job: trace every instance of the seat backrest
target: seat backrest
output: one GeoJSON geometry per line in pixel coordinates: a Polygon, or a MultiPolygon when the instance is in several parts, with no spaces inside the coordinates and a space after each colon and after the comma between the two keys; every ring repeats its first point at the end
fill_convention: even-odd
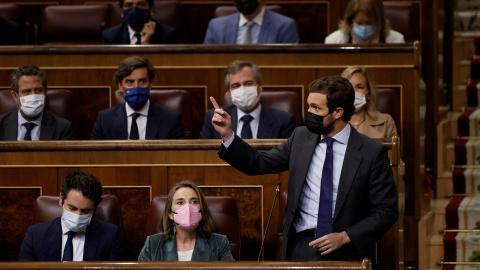
{"type": "MultiPolygon", "coordinates": [[[[32,224],[47,222],[52,220],[62,215],[62,208],[59,204],[59,196],[40,196],[34,201],[33,208],[33,217],[32,224]]],[[[97,207],[94,214],[94,217],[100,220],[117,225],[122,231],[123,227],[123,223],[119,204],[116,196],[112,195],[104,194],[102,196],[102,200],[97,207]]]]}
{"type": "MultiPolygon", "coordinates": [[[[262,91],[260,94],[260,104],[276,109],[288,112],[294,115],[296,120],[296,126],[302,125],[302,116],[300,102],[299,98],[297,93],[292,91],[262,91]]],[[[226,92],[221,102],[221,106],[229,105],[232,104],[231,96],[226,92]]]]}
{"type": "MultiPolygon", "coordinates": [[[[176,111],[181,114],[182,118],[182,123],[184,127],[185,131],[186,138],[188,139],[192,138],[193,123],[192,116],[190,99],[188,91],[184,90],[174,90],[170,89],[166,90],[157,90],[151,89],[150,92],[149,97],[151,101],[168,109],[176,111]]],[[[124,95],[120,89],[115,92],[115,97],[113,101],[114,106],[121,103],[125,102],[124,95]]]]}
{"type": "MultiPolygon", "coordinates": [[[[225,16],[238,12],[237,8],[234,6],[219,6],[215,9],[214,14],[214,18],[225,16]]],[[[284,14],[285,13],[283,8],[279,5],[267,5],[265,6],[268,10],[282,14],[284,14]]]]}
{"type": "MultiPolygon", "coordinates": [[[[51,111],[56,115],[70,121],[75,127],[75,103],[73,94],[70,90],[60,89],[53,89],[47,91],[46,98],[46,102],[45,109],[51,111]]],[[[0,90],[0,115],[10,111],[18,109],[18,105],[11,96],[11,89],[4,90],[0,90]]]]}
{"type": "Polygon", "coordinates": [[[399,89],[384,87],[380,87],[376,89],[377,93],[377,107],[380,112],[390,114],[395,122],[397,129],[397,134],[401,134],[400,126],[401,120],[401,111],[400,96],[399,89]]]}
{"type": "MultiPolygon", "coordinates": [[[[154,8],[151,14],[152,18],[161,23],[169,25],[176,28],[178,27],[178,23],[180,6],[180,1],[176,0],[164,0],[160,1],[154,1],[154,8]]],[[[120,7],[119,2],[115,2],[111,7],[110,20],[110,27],[116,25],[123,23],[122,13],[124,13],[120,7]]]]}
{"type": "Polygon", "coordinates": [[[384,6],[385,14],[391,25],[393,30],[397,31],[403,34],[406,42],[412,42],[416,40],[420,40],[421,35],[420,34],[421,25],[420,16],[420,7],[418,3],[401,2],[388,2],[384,1],[384,6]]]}
{"type": "MultiPolygon", "coordinates": [[[[232,197],[222,196],[206,196],[205,199],[211,213],[215,227],[214,232],[219,234],[226,235],[230,243],[230,250],[236,261],[240,260],[241,240],[239,219],[238,216],[237,203],[232,197]]],[[[157,229],[165,208],[167,196],[157,196],[151,201],[146,230],[146,237],[158,233],[157,229]]]]}
{"type": "Polygon", "coordinates": [[[41,31],[41,44],[47,45],[64,44],[102,44],[101,34],[106,27],[109,20],[109,5],[63,5],[61,6],[47,6],[43,11],[41,31]]]}
{"type": "Polygon", "coordinates": [[[20,8],[18,5],[8,4],[3,4],[5,5],[0,5],[0,17],[2,17],[12,21],[19,22],[20,22],[20,8]]]}

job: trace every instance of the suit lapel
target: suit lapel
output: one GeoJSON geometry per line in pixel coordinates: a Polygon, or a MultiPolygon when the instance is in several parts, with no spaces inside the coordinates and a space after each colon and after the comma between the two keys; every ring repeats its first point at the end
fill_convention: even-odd
{"type": "Polygon", "coordinates": [[[362,160],[362,156],[359,151],[363,144],[360,139],[358,132],[351,126],[351,133],[348,142],[342,167],[338,189],[333,222],[335,221],[344,203],[356,174],[359,166],[362,160]]]}
{"type": "Polygon", "coordinates": [[[271,33],[272,23],[270,19],[270,12],[269,10],[265,8],[265,11],[263,20],[259,35],[257,44],[269,43],[268,40],[269,40],[269,36],[271,33]]]}
{"type": "Polygon", "coordinates": [[[313,155],[318,144],[320,139],[320,135],[312,133],[307,130],[307,138],[302,145],[302,148],[297,153],[298,162],[297,163],[298,167],[296,170],[299,175],[295,176],[296,181],[295,182],[294,204],[291,205],[298,205],[300,195],[304,185],[313,155]]]}
{"type": "Polygon", "coordinates": [[[192,261],[208,261],[210,260],[213,249],[214,248],[209,246],[207,240],[203,238],[197,236],[195,245],[194,250],[192,256],[192,261]]]}
{"type": "Polygon", "coordinates": [[[113,130],[108,132],[114,132],[113,138],[120,139],[128,139],[128,130],[127,132],[128,126],[127,122],[126,107],[125,109],[126,103],[123,103],[123,105],[119,106],[115,112],[115,120],[114,118],[113,123],[114,127],[113,130]]]}
{"type": "Polygon", "coordinates": [[[5,129],[5,140],[17,140],[18,124],[18,110],[14,111],[16,112],[11,113],[6,122],[5,129]]]}
{"type": "Polygon", "coordinates": [[[260,118],[257,136],[258,139],[264,139],[273,138],[273,129],[272,127],[274,123],[273,119],[270,116],[266,110],[266,106],[262,106],[261,109],[260,118]]]}
{"type": "Polygon", "coordinates": [[[178,256],[176,244],[176,236],[171,239],[173,240],[167,241],[165,242],[164,249],[166,254],[165,255],[165,259],[162,260],[165,261],[178,261],[178,256]]]}
{"type": "Polygon", "coordinates": [[[162,122],[162,118],[161,113],[156,111],[155,104],[153,104],[151,100],[150,103],[148,113],[146,129],[146,134],[145,138],[148,139],[156,139],[159,127],[160,127],[162,122]]]}
{"type": "Polygon", "coordinates": [[[122,28],[123,28],[122,33],[122,38],[121,36],[122,42],[122,44],[130,44],[130,38],[128,29],[128,25],[127,23],[123,23],[122,28]]]}
{"type": "MultiPolygon", "coordinates": [[[[238,120],[237,108],[236,106],[232,106],[233,108],[231,112],[232,113],[228,113],[231,115],[232,126],[232,130],[235,132],[237,132],[238,120]]],[[[239,134],[238,134],[236,135],[241,135],[239,134]]]]}
{"type": "Polygon", "coordinates": [[[226,28],[227,32],[226,30],[225,44],[236,44],[238,29],[238,25],[240,16],[238,12],[233,15],[235,19],[231,20],[230,19],[229,26],[226,28]]]}
{"type": "Polygon", "coordinates": [[[44,111],[43,113],[41,125],[40,130],[40,140],[52,140],[54,135],[56,126],[54,122],[54,119],[48,112],[44,111]]]}
{"type": "Polygon", "coordinates": [[[56,218],[53,222],[51,227],[50,228],[48,237],[48,259],[46,260],[57,261],[61,261],[62,245],[62,234],[61,223],[60,218],[56,218]]]}
{"type": "Polygon", "coordinates": [[[94,261],[99,260],[98,256],[97,251],[99,240],[102,236],[97,228],[98,228],[99,224],[97,220],[95,218],[91,218],[91,222],[87,227],[85,237],[85,239],[83,261],[94,261]]]}

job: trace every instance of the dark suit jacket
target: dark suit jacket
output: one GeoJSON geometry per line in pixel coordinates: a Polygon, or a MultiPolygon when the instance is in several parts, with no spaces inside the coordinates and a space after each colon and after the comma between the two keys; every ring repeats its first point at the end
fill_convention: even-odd
{"type": "MultiPolygon", "coordinates": [[[[73,130],[72,125],[69,121],[62,118],[58,117],[54,114],[48,111],[44,110],[40,130],[40,140],[69,140],[73,139],[73,130]]],[[[14,110],[6,113],[0,116],[0,141],[13,140],[17,141],[18,123],[18,110],[14,110]]]]}
{"type": "MultiPolygon", "coordinates": [[[[226,236],[213,233],[209,238],[201,238],[197,236],[191,261],[235,261],[229,249],[229,241],[226,236]]],[[[148,236],[145,244],[138,258],[139,261],[178,261],[178,257],[176,239],[174,238],[168,241],[164,241],[162,232],[154,235],[148,236]]]]}
{"type": "MultiPolygon", "coordinates": [[[[396,222],[398,217],[397,194],[387,150],[382,144],[358,132],[351,126],[351,132],[348,142],[340,178],[333,222],[333,232],[339,232],[346,231],[352,242],[324,257],[325,260],[361,260],[367,256],[374,258],[373,253],[374,243],[396,222]]],[[[286,259],[286,251],[289,239],[289,232],[293,225],[300,197],[315,149],[321,136],[310,132],[306,127],[298,127],[286,142],[268,152],[258,152],[237,136],[227,150],[222,144],[219,153],[221,158],[239,170],[249,175],[278,173],[289,170],[289,180],[288,193],[283,232],[283,258],[286,259]]]]}
{"type": "Polygon", "coordinates": [[[20,45],[24,44],[24,38],[19,24],[15,22],[2,17],[0,17],[0,45],[20,45]]]}
{"type": "MultiPolygon", "coordinates": [[[[155,103],[150,102],[147,121],[146,132],[146,139],[185,139],[185,133],[180,114],[176,112],[163,107],[155,103]]],[[[128,140],[127,116],[124,102],[114,107],[100,111],[95,122],[91,135],[91,139],[96,140],[128,140]]]]}
{"type": "MultiPolygon", "coordinates": [[[[102,34],[102,40],[103,44],[130,44],[130,40],[127,23],[122,23],[124,24],[117,25],[103,31],[102,34]]],[[[156,21],[155,34],[151,37],[150,44],[178,44],[178,34],[176,29],[170,26],[157,22],[156,21]]]]}
{"type": "MultiPolygon", "coordinates": [[[[295,128],[295,117],[290,113],[272,108],[263,105],[261,106],[260,119],[257,137],[259,139],[288,138],[295,128]]],[[[200,134],[200,139],[215,139],[220,138],[220,136],[213,126],[211,122],[214,112],[214,108],[206,112],[205,121],[200,134]]],[[[230,105],[222,107],[231,117],[232,121],[232,129],[236,132],[238,122],[237,107],[234,105],[230,105]]]]}
{"type": "MultiPolygon", "coordinates": [[[[271,43],[297,43],[299,42],[297,30],[295,21],[290,18],[274,12],[265,9],[264,16],[258,39],[258,44],[271,43]]],[[[240,13],[238,12],[233,14],[216,18],[211,20],[208,27],[204,41],[204,44],[236,44],[238,29],[238,25],[240,17],[240,13]]]]}
{"type": "MultiPolygon", "coordinates": [[[[27,233],[22,243],[20,251],[20,261],[61,261],[62,239],[61,216],[51,221],[33,225],[28,227],[27,233]]],[[[124,260],[124,249],[121,240],[118,226],[92,218],[90,223],[87,227],[85,237],[84,256],[82,261],[113,261],[124,260]]]]}

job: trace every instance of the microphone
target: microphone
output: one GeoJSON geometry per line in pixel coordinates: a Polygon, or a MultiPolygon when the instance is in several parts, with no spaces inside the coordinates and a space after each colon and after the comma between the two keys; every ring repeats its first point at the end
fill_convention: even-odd
{"type": "Polygon", "coordinates": [[[257,261],[259,261],[261,256],[264,244],[268,229],[269,225],[272,215],[277,197],[281,187],[282,182],[278,180],[275,192],[275,196],[274,199],[270,213],[266,227],[259,253],[257,261]]]}

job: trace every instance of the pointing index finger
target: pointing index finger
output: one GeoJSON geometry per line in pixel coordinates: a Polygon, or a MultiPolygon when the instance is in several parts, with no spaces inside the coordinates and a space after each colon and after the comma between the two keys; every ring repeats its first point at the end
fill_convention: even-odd
{"type": "Polygon", "coordinates": [[[215,109],[220,109],[219,105],[218,104],[214,98],[214,96],[213,98],[211,95],[210,100],[212,103],[215,109]]]}

